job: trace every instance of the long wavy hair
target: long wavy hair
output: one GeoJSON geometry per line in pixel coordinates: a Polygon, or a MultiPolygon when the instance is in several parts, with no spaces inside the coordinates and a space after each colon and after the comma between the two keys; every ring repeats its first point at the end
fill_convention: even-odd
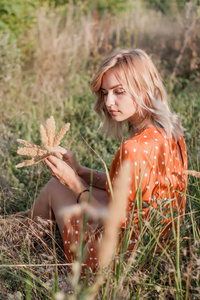
{"type": "Polygon", "coordinates": [[[183,135],[184,130],[179,120],[179,117],[172,112],[168,104],[167,94],[157,69],[151,59],[143,50],[137,49],[122,49],[113,52],[103,61],[99,69],[91,82],[91,89],[96,97],[96,101],[94,109],[100,117],[102,122],[103,128],[107,133],[107,135],[113,134],[117,138],[121,138],[123,134],[123,124],[127,124],[129,133],[130,137],[131,136],[143,129],[150,123],[159,130],[164,130],[169,138],[172,134],[177,141],[177,135],[183,135]],[[130,94],[134,102],[136,109],[134,116],[134,123],[130,123],[128,120],[120,122],[113,121],[104,103],[104,96],[101,87],[104,74],[110,69],[114,69],[116,77],[122,85],[126,92],[130,94]]]}

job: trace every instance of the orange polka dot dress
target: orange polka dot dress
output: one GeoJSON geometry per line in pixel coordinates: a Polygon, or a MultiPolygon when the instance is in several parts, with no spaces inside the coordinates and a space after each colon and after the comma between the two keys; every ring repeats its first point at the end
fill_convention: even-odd
{"type": "MultiPolygon", "coordinates": [[[[92,270],[93,272],[97,269],[98,265],[97,250],[102,234],[102,229],[98,227],[99,226],[90,220],[87,220],[86,214],[77,216],[77,213],[76,216],[73,216],[66,221],[63,232],[63,240],[66,262],[70,264],[74,261],[80,261],[80,257],[82,257],[81,261],[82,263],[82,267],[81,274],[83,275],[87,274],[88,270],[92,270]]],[[[68,269],[71,269],[70,265],[68,269]]]]}
{"type": "MultiPolygon", "coordinates": [[[[122,228],[127,228],[131,216],[132,220],[132,223],[135,228],[130,244],[129,249],[133,249],[138,236],[137,231],[139,227],[138,208],[138,199],[142,197],[142,219],[150,220],[150,207],[156,210],[160,204],[163,204],[163,209],[162,213],[163,217],[163,221],[166,225],[162,235],[161,242],[165,242],[171,232],[172,222],[170,215],[170,207],[183,218],[185,211],[186,196],[185,195],[187,183],[187,176],[183,173],[187,168],[187,157],[185,141],[182,136],[178,136],[177,143],[174,138],[169,138],[161,131],[154,127],[148,127],[122,143],[116,154],[111,166],[110,177],[112,184],[118,175],[120,168],[122,162],[126,160],[131,161],[133,166],[132,177],[126,179],[130,181],[130,187],[128,201],[126,208],[126,218],[122,223],[122,228]],[[182,160],[180,160],[178,153],[178,144],[179,147],[182,160]]],[[[106,187],[109,197],[110,195],[110,191],[107,180],[106,187]]]]}
{"type": "MultiPolygon", "coordinates": [[[[133,166],[132,176],[126,179],[130,182],[130,187],[128,201],[126,205],[126,217],[122,222],[121,228],[127,228],[130,218],[131,218],[134,229],[129,244],[127,253],[133,249],[139,233],[139,221],[137,204],[138,202],[138,197],[142,197],[142,219],[149,220],[150,214],[150,207],[156,209],[159,203],[165,203],[163,207],[163,221],[166,225],[162,235],[162,242],[164,243],[170,234],[172,225],[171,218],[167,216],[171,208],[181,216],[184,216],[185,211],[187,176],[183,173],[187,168],[187,158],[185,142],[183,136],[178,136],[177,143],[173,137],[168,139],[163,132],[153,127],[148,127],[122,143],[120,147],[117,151],[111,166],[110,175],[111,182],[113,183],[119,173],[122,162],[126,160],[130,160],[133,166]],[[180,160],[178,153],[178,144],[182,159],[180,160]]],[[[80,247],[81,223],[81,218],[73,217],[66,222],[63,233],[63,240],[66,257],[67,262],[71,262],[78,257],[80,247]]],[[[97,244],[98,244],[101,236],[99,228],[94,229],[90,222],[87,222],[85,233],[85,248],[88,254],[85,260],[86,267],[84,270],[91,268],[94,271],[98,266],[97,244]]],[[[106,185],[106,190],[110,198],[110,190],[107,180],[106,185]]]]}

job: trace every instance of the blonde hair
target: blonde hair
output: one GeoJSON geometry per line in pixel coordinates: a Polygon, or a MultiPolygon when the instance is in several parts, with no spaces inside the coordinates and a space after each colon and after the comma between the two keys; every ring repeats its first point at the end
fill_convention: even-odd
{"type": "Polygon", "coordinates": [[[137,49],[123,49],[112,52],[102,63],[98,71],[91,82],[91,90],[97,97],[94,109],[100,117],[103,125],[103,129],[106,129],[108,135],[112,133],[116,138],[121,138],[123,134],[123,123],[127,124],[129,133],[131,136],[135,133],[145,128],[149,123],[161,130],[165,131],[169,138],[172,134],[177,141],[177,135],[183,135],[183,128],[180,123],[178,116],[172,113],[169,107],[167,97],[166,91],[156,67],[148,55],[143,50],[137,49]],[[104,74],[110,69],[114,69],[117,78],[123,86],[123,87],[132,97],[136,106],[136,112],[134,116],[135,122],[134,125],[128,121],[118,122],[113,121],[112,118],[108,112],[104,102],[104,96],[101,87],[104,74]]]}

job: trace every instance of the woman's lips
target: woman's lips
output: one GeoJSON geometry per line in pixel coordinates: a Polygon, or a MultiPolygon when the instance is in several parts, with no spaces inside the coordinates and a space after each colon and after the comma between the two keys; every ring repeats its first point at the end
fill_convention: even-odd
{"type": "Polygon", "coordinates": [[[109,110],[109,113],[112,115],[116,115],[118,112],[119,111],[113,110],[109,110]]]}

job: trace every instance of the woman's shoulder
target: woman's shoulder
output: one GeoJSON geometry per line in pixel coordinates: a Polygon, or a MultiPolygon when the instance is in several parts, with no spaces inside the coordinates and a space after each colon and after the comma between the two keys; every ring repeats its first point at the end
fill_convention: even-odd
{"type": "Polygon", "coordinates": [[[155,127],[148,127],[144,129],[137,133],[129,139],[124,142],[127,146],[128,147],[130,147],[134,145],[138,147],[148,148],[149,147],[155,144],[161,144],[167,141],[167,136],[163,130],[162,129],[158,129],[155,127]]]}
{"type": "Polygon", "coordinates": [[[151,151],[153,146],[155,146],[156,141],[158,137],[156,134],[157,132],[155,127],[150,127],[152,128],[147,128],[139,132],[130,138],[126,140],[122,143],[119,151],[122,155],[122,157],[127,156],[140,157],[148,156],[151,151]]]}

